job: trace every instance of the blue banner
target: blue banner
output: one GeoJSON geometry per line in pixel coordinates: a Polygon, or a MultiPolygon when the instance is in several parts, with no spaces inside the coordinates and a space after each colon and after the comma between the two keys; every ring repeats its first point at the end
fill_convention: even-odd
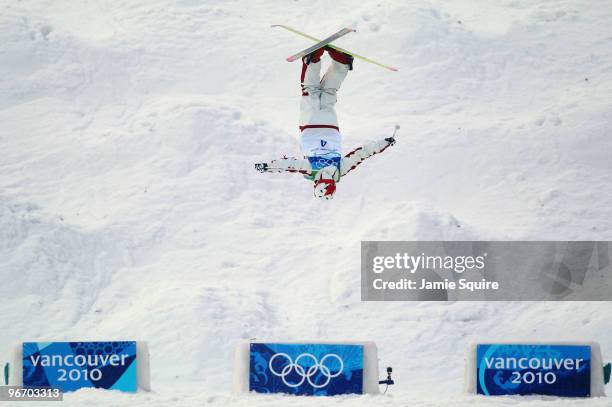
{"type": "Polygon", "coordinates": [[[557,345],[527,345],[505,344],[478,344],[477,349],[477,393],[484,395],[545,395],[569,397],[589,397],[591,392],[590,384],[591,380],[591,346],[557,345]]]}
{"type": "Polygon", "coordinates": [[[250,361],[249,390],[261,393],[287,393],[297,395],[306,395],[329,396],[344,394],[363,394],[363,346],[359,345],[325,344],[287,344],[265,343],[250,343],[250,361]]]}
{"type": "Polygon", "coordinates": [[[136,393],[137,387],[136,360],[136,342],[67,342],[23,343],[23,387],[36,387],[43,386],[61,389],[66,392],[88,387],[118,390],[136,393]]]}

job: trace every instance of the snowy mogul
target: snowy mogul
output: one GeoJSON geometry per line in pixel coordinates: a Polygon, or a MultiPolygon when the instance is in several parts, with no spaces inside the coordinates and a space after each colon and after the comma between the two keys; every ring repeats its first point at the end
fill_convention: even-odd
{"type": "Polygon", "coordinates": [[[266,163],[255,164],[255,168],[260,172],[293,172],[303,174],[305,179],[314,181],[314,196],[325,199],[331,199],[341,178],[371,156],[382,152],[396,143],[393,136],[357,148],[342,156],[341,144],[342,138],[339,129],[335,106],[337,99],[336,95],[349,70],[352,70],[353,57],[327,46],[302,57],[301,82],[302,95],[300,106],[300,144],[304,158],[285,157],[266,163]],[[332,60],[331,64],[324,76],[320,79],[321,58],[326,49],[332,60]]]}

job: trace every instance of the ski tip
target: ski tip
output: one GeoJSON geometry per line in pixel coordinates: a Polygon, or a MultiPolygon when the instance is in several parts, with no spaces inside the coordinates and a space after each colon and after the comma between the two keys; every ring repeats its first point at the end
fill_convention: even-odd
{"type": "Polygon", "coordinates": [[[390,70],[395,72],[399,71],[399,69],[394,67],[389,67],[390,70]]]}
{"type": "Polygon", "coordinates": [[[288,62],[292,62],[296,60],[297,59],[292,56],[289,57],[287,57],[286,60],[288,62]]]}

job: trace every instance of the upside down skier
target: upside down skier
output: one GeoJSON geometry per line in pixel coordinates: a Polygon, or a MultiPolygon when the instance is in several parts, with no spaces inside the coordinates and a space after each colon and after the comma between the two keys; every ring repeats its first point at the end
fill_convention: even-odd
{"type": "Polygon", "coordinates": [[[304,158],[285,157],[266,163],[255,164],[255,168],[260,172],[294,172],[303,174],[305,178],[314,182],[314,196],[325,199],[332,199],[340,179],[372,155],[380,153],[396,143],[393,136],[357,148],[342,156],[341,143],[342,137],[339,129],[335,106],[337,99],[336,94],[353,64],[353,57],[327,46],[302,57],[301,83],[302,95],[300,105],[300,144],[304,158]],[[326,49],[332,60],[330,66],[322,78],[320,78],[321,58],[326,49]]]}

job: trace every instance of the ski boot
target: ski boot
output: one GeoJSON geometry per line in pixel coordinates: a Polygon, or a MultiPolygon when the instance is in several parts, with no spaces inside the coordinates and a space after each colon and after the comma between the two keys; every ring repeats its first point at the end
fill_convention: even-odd
{"type": "Polygon", "coordinates": [[[324,48],[320,48],[305,56],[302,59],[305,64],[308,65],[311,63],[316,63],[320,61],[320,59],[324,52],[324,48]]]}
{"type": "Polygon", "coordinates": [[[333,48],[329,46],[325,46],[324,48],[328,53],[333,60],[338,62],[349,66],[349,70],[353,70],[353,64],[354,58],[352,55],[338,51],[333,48]]]}

